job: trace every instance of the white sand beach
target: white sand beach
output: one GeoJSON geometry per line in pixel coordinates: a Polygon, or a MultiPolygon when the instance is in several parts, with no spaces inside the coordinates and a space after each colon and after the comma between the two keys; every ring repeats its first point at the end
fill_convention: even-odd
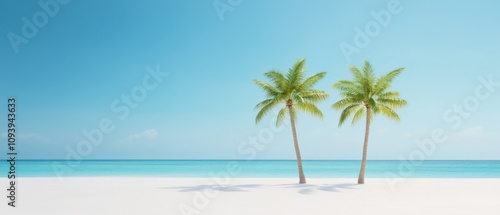
{"type": "MultiPolygon", "coordinates": [[[[18,180],[17,208],[7,207],[7,203],[5,199],[0,207],[1,214],[165,214],[169,215],[186,214],[228,215],[257,214],[407,214],[482,214],[500,214],[500,179],[406,179],[392,190],[385,179],[366,179],[366,185],[356,185],[356,179],[308,179],[308,184],[299,185],[296,178],[240,178],[230,179],[229,184],[211,189],[216,182],[209,178],[165,178],[90,177],[86,178],[64,178],[61,182],[56,178],[22,178],[18,180]],[[185,213],[180,212],[185,209],[185,213]]],[[[7,185],[7,179],[0,179],[1,186],[7,185]]]]}

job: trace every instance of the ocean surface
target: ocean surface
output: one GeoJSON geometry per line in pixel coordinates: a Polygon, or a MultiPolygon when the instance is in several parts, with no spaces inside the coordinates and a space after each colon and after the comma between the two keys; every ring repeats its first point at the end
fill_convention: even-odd
{"type": "MultiPolygon", "coordinates": [[[[255,160],[251,161],[239,160],[88,160],[77,163],[73,162],[68,165],[65,160],[17,160],[16,177],[86,177],[109,176],[156,177],[217,177],[224,174],[234,177],[255,177],[259,178],[272,177],[297,177],[297,162],[293,160],[255,160]]],[[[408,161],[390,160],[368,160],[366,170],[366,178],[402,177],[413,178],[500,178],[500,160],[481,161],[475,160],[430,160],[412,164],[408,161]]],[[[361,162],[356,160],[305,160],[303,164],[306,177],[315,178],[357,178],[361,162]]],[[[0,162],[0,174],[7,175],[10,166],[5,160],[0,162]]]]}

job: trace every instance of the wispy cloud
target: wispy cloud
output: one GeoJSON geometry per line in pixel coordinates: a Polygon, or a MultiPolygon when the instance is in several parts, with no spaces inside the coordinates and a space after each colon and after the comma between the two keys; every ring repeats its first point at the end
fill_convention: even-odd
{"type": "Polygon", "coordinates": [[[390,134],[390,130],[387,128],[382,129],[377,130],[377,132],[376,132],[379,136],[383,136],[384,137],[389,135],[390,134]]]}
{"type": "MultiPolygon", "coordinates": [[[[42,141],[46,141],[48,140],[41,135],[37,133],[19,133],[21,134],[16,134],[16,138],[20,140],[29,140],[42,141]]],[[[5,138],[9,137],[7,132],[4,132],[0,134],[0,137],[5,138]]]]}
{"type": "Polygon", "coordinates": [[[138,133],[131,135],[124,140],[129,140],[146,139],[153,139],[157,137],[158,135],[158,131],[154,129],[149,129],[139,133],[138,133]]]}
{"type": "Polygon", "coordinates": [[[458,137],[473,137],[482,136],[485,132],[484,133],[484,128],[481,126],[475,126],[477,127],[473,127],[462,130],[459,132],[457,134],[458,137]]]}

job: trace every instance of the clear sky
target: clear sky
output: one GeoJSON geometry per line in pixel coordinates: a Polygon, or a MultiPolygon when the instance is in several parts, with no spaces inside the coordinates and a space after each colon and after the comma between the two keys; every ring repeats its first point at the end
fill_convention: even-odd
{"type": "MultiPolygon", "coordinates": [[[[340,97],[331,86],[334,81],[350,78],[349,65],[361,66],[363,60],[369,60],[378,75],[399,67],[407,68],[392,84],[410,104],[399,112],[402,121],[398,123],[377,116],[372,125],[368,159],[404,159],[422,152],[426,159],[500,159],[499,120],[500,84],[481,82],[500,82],[500,18],[498,1],[413,1],[409,0],[363,1],[250,0],[128,1],[69,1],[41,0],[37,1],[0,1],[0,105],[5,107],[9,96],[17,97],[18,159],[63,159],[74,150],[84,159],[244,159],[254,155],[258,159],[295,159],[289,124],[279,130],[271,126],[275,119],[270,115],[256,126],[254,105],[264,99],[264,93],[251,83],[253,79],[264,79],[263,73],[271,69],[286,71],[299,58],[307,58],[307,75],[327,70],[328,75],[315,86],[330,93],[330,98],[319,105],[325,116],[322,120],[300,113],[297,127],[303,159],[361,159],[364,123],[337,127],[339,112],[329,108],[340,97]],[[438,143],[428,152],[429,142],[420,148],[416,143],[433,137],[433,132],[438,143]],[[107,124],[101,137],[94,132],[102,123],[107,124]],[[93,134],[90,139],[84,135],[86,130],[93,134]]],[[[6,153],[6,108],[1,108],[0,131],[2,138],[1,157],[6,153]]]]}

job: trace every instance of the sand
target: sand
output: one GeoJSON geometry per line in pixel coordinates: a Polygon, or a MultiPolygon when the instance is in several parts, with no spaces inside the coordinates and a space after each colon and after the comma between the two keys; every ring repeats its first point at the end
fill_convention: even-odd
{"type": "MultiPolygon", "coordinates": [[[[308,179],[308,184],[302,185],[297,184],[298,179],[288,178],[237,178],[215,181],[209,178],[140,178],[114,177],[89,177],[85,178],[64,178],[61,182],[56,178],[22,178],[18,180],[17,208],[7,207],[7,191],[3,192],[3,200],[0,206],[0,214],[125,214],[164,214],[169,215],[194,214],[233,215],[256,214],[279,214],[283,215],[296,214],[402,214],[406,215],[417,214],[500,214],[500,179],[407,179],[391,188],[386,179],[366,179],[366,185],[356,185],[356,179],[308,179]]],[[[0,187],[5,188],[8,183],[6,179],[0,179],[0,187]]]]}

